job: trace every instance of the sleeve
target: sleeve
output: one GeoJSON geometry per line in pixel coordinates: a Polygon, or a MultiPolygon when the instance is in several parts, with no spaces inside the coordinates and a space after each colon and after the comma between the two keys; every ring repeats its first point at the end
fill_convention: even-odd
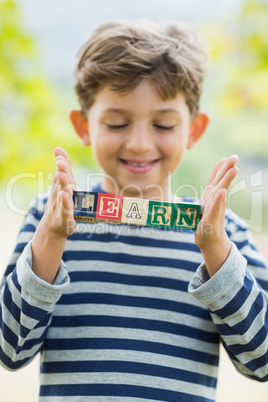
{"type": "Polygon", "coordinates": [[[45,209],[46,199],[37,195],[26,217],[22,228],[19,234],[14,252],[11,258],[1,283],[0,290],[0,362],[2,366],[10,370],[15,370],[28,364],[40,350],[44,341],[50,324],[55,303],[58,301],[69,282],[69,278],[66,267],[63,262],[61,262],[57,276],[53,284],[49,284],[35,275],[32,270],[32,261],[31,240],[45,209]]]}
{"type": "Polygon", "coordinates": [[[238,371],[249,378],[264,382],[268,380],[268,313],[267,309],[268,295],[268,270],[262,257],[257,250],[248,228],[233,214],[228,213],[226,220],[226,230],[232,243],[232,248],[229,256],[218,272],[210,279],[205,264],[201,264],[190,282],[188,291],[210,309],[212,319],[219,331],[224,346],[228,354],[238,371]]]}

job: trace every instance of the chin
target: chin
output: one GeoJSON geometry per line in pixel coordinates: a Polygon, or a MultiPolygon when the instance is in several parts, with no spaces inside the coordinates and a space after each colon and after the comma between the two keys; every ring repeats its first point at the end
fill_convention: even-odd
{"type": "Polygon", "coordinates": [[[126,197],[133,197],[138,198],[136,197],[143,198],[144,190],[141,186],[136,185],[132,184],[132,185],[129,184],[121,188],[123,189],[121,190],[125,189],[122,195],[126,197]]]}
{"type": "MultiPolygon", "coordinates": [[[[134,184],[132,185],[137,187],[132,187],[129,185],[130,186],[126,188],[126,190],[121,194],[126,197],[141,198],[143,199],[150,198],[153,188],[149,187],[150,185],[141,186],[139,185],[134,185],[134,184]]],[[[156,196],[155,194],[155,197],[160,199],[161,197],[161,193],[160,195],[161,189],[156,196]]]]}

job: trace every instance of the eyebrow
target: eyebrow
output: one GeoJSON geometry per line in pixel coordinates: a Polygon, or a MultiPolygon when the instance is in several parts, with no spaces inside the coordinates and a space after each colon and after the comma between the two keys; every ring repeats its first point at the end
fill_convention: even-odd
{"type": "MultiPolygon", "coordinates": [[[[124,109],[116,108],[108,108],[103,111],[103,113],[116,113],[120,114],[125,113],[129,113],[129,111],[124,109]]],[[[170,108],[168,109],[161,109],[153,111],[161,114],[174,113],[178,115],[180,115],[180,112],[175,109],[170,108]]]]}
{"type": "Polygon", "coordinates": [[[173,113],[180,115],[181,113],[175,109],[169,108],[171,109],[163,109],[158,111],[160,114],[173,113]]]}
{"type": "Polygon", "coordinates": [[[126,110],[117,108],[110,108],[103,110],[102,114],[103,113],[121,113],[119,114],[127,112],[126,110]]]}

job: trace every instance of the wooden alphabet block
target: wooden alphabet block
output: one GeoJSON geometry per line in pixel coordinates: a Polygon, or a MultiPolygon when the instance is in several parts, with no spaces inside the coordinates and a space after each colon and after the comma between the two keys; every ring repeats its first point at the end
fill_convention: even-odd
{"type": "Polygon", "coordinates": [[[149,200],[136,198],[126,197],[124,197],[123,201],[123,205],[121,222],[124,223],[128,224],[146,226],[148,213],[149,204],[149,200]]]}
{"type": "Polygon", "coordinates": [[[111,194],[103,193],[80,191],[73,191],[74,217],[77,222],[98,222],[123,223],[132,225],[147,226],[163,228],[194,230],[196,229],[200,219],[200,212],[201,208],[200,204],[186,203],[187,202],[175,203],[163,202],[137,198],[125,197],[111,194]]]}
{"type": "Polygon", "coordinates": [[[150,200],[149,203],[148,215],[147,220],[147,226],[172,228],[173,226],[173,203],[154,201],[150,200]]]}
{"type": "Polygon", "coordinates": [[[117,223],[121,223],[122,209],[123,200],[123,196],[109,194],[103,193],[99,193],[98,196],[98,201],[96,215],[96,221],[99,222],[106,222],[117,223]]]}
{"type": "Polygon", "coordinates": [[[96,220],[96,213],[97,207],[98,193],[96,192],[77,191],[73,191],[74,214],[74,219],[78,222],[95,222],[96,220]]]}
{"type": "Polygon", "coordinates": [[[174,228],[179,229],[196,230],[198,224],[200,219],[200,205],[198,204],[184,203],[173,203],[175,212],[174,217],[174,228]]]}

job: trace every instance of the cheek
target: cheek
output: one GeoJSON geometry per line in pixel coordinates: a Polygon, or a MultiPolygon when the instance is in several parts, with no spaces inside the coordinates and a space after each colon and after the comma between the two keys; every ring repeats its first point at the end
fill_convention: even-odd
{"type": "Polygon", "coordinates": [[[187,144],[186,137],[184,136],[176,136],[165,141],[162,148],[162,152],[165,157],[165,164],[168,169],[172,171],[174,171],[179,167],[182,162],[186,149],[187,144]]]}
{"type": "Polygon", "coordinates": [[[112,135],[107,135],[104,133],[99,132],[96,137],[95,139],[92,143],[92,149],[94,157],[100,162],[107,163],[108,160],[114,157],[119,148],[118,139],[112,135]]]}
{"type": "Polygon", "coordinates": [[[171,158],[173,157],[177,159],[178,155],[183,155],[187,144],[186,138],[183,136],[172,136],[164,138],[161,145],[162,151],[167,157],[171,158]]]}

